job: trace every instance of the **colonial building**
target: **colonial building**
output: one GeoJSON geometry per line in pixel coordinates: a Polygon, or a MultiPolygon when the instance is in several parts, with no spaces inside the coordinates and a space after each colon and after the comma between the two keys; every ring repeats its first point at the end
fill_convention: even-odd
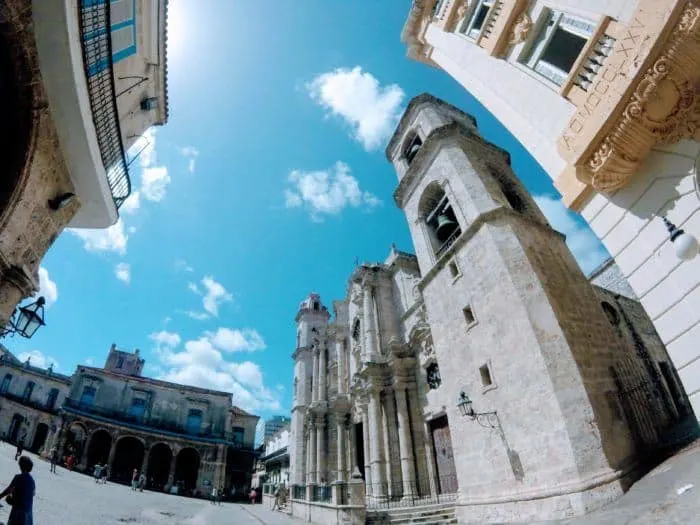
{"type": "Polygon", "coordinates": [[[392,250],[385,262],[358,266],[348,280],[346,298],[333,302],[334,317],[313,293],[298,308],[290,453],[292,484],[312,486],[348,481],[354,469],[365,479],[367,508],[453,501],[460,523],[546,520],[579,515],[617,498],[633,480],[637,467],[652,453],[671,445],[669,435],[693,413],[667,354],[650,321],[612,264],[595,273],[593,285],[582,273],[559,233],[554,231],[510,168],[508,154],[480,137],[472,117],[426,94],[412,100],[386,150],[400,181],[393,198],[406,215],[417,255],[392,250]]]}
{"type": "Polygon", "coordinates": [[[0,3],[0,69],[3,80],[0,95],[4,123],[0,132],[0,150],[4,174],[0,183],[0,323],[4,325],[21,299],[35,293],[38,287],[37,271],[45,253],[64,228],[105,228],[117,222],[119,207],[130,194],[131,186],[126,151],[149,126],[165,124],[168,116],[166,77],[166,0],[113,0],[96,2],[92,0],[8,0],[0,3]]]}
{"type": "Polygon", "coordinates": [[[148,489],[170,491],[174,486],[179,493],[208,495],[212,486],[224,486],[228,495],[244,497],[249,487],[255,456],[253,449],[258,417],[232,405],[232,395],[228,393],[177,384],[141,376],[144,363],[137,350],[133,353],[120,350],[112,345],[104,368],[79,366],[72,377],[33,367],[29,362],[21,363],[8,352],[0,359],[0,430],[11,443],[23,443],[29,450],[46,456],[54,446],[61,457],[76,456],[76,470],[91,473],[96,464],[107,464],[111,481],[129,482],[133,469],[146,472],[148,489]]]}
{"type": "Polygon", "coordinates": [[[264,437],[263,442],[266,442],[281,429],[288,428],[290,423],[290,419],[288,416],[280,415],[276,415],[264,421],[264,437]]]}
{"type": "Polygon", "coordinates": [[[457,80],[516,137],[551,177],[565,204],[581,213],[615,260],[647,312],[666,347],[697,412],[700,416],[700,262],[694,237],[700,236],[700,198],[698,172],[700,105],[700,6],[693,0],[441,0],[414,0],[401,36],[411,58],[443,70],[457,80]],[[671,224],[686,231],[681,237],[671,224]]]}
{"type": "Polygon", "coordinates": [[[265,441],[264,451],[259,460],[259,479],[264,483],[276,486],[282,484],[289,485],[289,467],[290,463],[289,452],[289,444],[290,434],[289,423],[279,429],[265,441]]]}
{"type": "Polygon", "coordinates": [[[46,452],[58,435],[62,421],[60,410],[70,390],[71,378],[55,372],[51,366],[47,369],[32,366],[29,359],[23,363],[16,359],[10,352],[4,351],[0,357],[0,434],[4,440],[14,444],[21,444],[30,451],[39,454],[46,452]]]}

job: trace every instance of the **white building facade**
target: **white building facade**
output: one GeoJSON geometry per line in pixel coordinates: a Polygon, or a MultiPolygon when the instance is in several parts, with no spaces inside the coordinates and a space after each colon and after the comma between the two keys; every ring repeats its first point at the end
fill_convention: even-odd
{"type": "MultiPolygon", "coordinates": [[[[392,250],[385,263],[360,265],[349,278],[345,300],[333,302],[334,319],[315,293],[301,303],[298,313],[290,460],[292,484],[313,487],[306,493],[323,497],[323,485],[346,482],[355,470],[365,479],[367,510],[404,505],[451,502],[461,523],[526,521],[571,517],[596,508],[620,496],[645,454],[672,445],[666,438],[685,421],[697,427],[690,405],[659,338],[640,304],[625,295],[624,281],[608,290],[590,283],[581,272],[560,234],[554,231],[510,169],[508,154],[480,138],[472,117],[426,94],[411,101],[386,152],[400,179],[394,198],[406,215],[417,255],[392,250]]],[[[617,282],[599,273],[594,282],[617,282]]]]}
{"type": "Polygon", "coordinates": [[[662,216],[695,237],[700,236],[700,201],[696,160],[700,151],[698,140],[700,61],[700,6],[689,0],[508,0],[415,0],[402,34],[410,57],[446,71],[476,97],[523,145],[552,178],[566,205],[581,213],[613,257],[655,325],[681,377],[696,412],[700,414],[700,347],[695,342],[700,334],[700,256],[684,261],[675,254],[678,246],[671,243],[662,216]]]}

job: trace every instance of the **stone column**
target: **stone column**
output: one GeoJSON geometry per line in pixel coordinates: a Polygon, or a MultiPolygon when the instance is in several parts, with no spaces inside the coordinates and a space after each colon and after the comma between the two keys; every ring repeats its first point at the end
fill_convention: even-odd
{"type": "Polygon", "coordinates": [[[309,483],[315,484],[318,480],[317,476],[318,472],[317,467],[317,450],[316,446],[317,434],[317,430],[314,422],[311,427],[310,431],[309,442],[309,450],[310,460],[309,465],[310,479],[309,483]]]}
{"type": "Polygon", "coordinates": [[[376,329],[374,311],[373,288],[369,284],[365,284],[365,288],[363,298],[363,314],[365,337],[365,350],[363,360],[367,361],[376,355],[376,329]]]}
{"type": "Polygon", "coordinates": [[[175,482],[175,478],[176,464],[177,455],[174,450],[173,452],[173,456],[171,462],[170,467],[167,484],[171,488],[175,482]]]}
{"type": "Polygon", "coordinates": [[[399,442],[396,413],[394,402],[393,392],[390,388],[384,395],[383,406],[384,439],[385,445],[386,475],[388,482],[388,495],[391,497],[402,494],[403,480],[402,472],[400,464],[400,452],[397,447],[399,442]]]}
{"type": "Polygon", "coordinates": [[[402,385],[395,390],[395,394],[397,409],[397,413],[401,469],[403,484],[403,494],[405,498],[417,492],[415,485],[415,475],[411,436],[410,421],[406,400],[406,392],[402,385]]]}
{"type": "Polygon", "coordinates": [[[113,471],[113,464],[114,458],[116,454],[117,439],[113,437],[109,454],[107,463],[108,465],[109,474],[112,475],[113,471]]]}
{"type": "Polygon", "coordinates": [[[319,350],[317,347],[313,352],[313,358],[312,381],[312,402],[318,401],[319,385],[319,350]]]}
{"type": "Polygon", "coordinates": [[[316,455],[317,469],[316,482],[320,483],[329,481],[325,479],[325,471],[326,463],[325,461],[326,457],[324,442],[325,416],[319,415],[316,422],[316,455]]]}
{"type": "Polygon", "coordinates": [[[386,474],[385,469],[383,425],[380,393],[377,388],[373,388],[369,394],[369,421],[370,425],[369,432],[370,437],[371,459],[372,482],[373,486],[372,494],[377,497],[382,498],[386,496],[386,474]]]}
{"type": "Polygon", "coordinates": [[[340,413],[336,413],[336,423],[337,445],[337,481],[341,482],[345,481],[345,458],[346,454],[345,447],[346,442],[345,429],[345,415],[340,413]]]}
{"type": "Polygon", "coordinates": [[[140,473],[144,473],[144,475],[147,475],[148,466],[149,462],[149,458],[150,446],[148,447],[144,446],[144,456],[142,464],[140,471],[140,473]]]}
{"type": "Polygon", "coordinates": [[[432,441],[432,434],[430,430],[428,422],[424,422],[425,440],[425,455],[427,463],[428,476],[430,485],[431,497],[435,498],[438,494],[437,473],[432,441]]]}
{"type": "Polygon", "coordinates": [[[319,371],[318,375],[319,379],[318,390],[318,401],[326,401],[327,369],[326,351],[325,344],[320,346],[319,351],[319,371]]]}
{"type": "Polygon", "coordinates": [[[346,394],[345,374],[346,375],[345,369],[346,369],[345,361],[346,363],[346,357],[343,352],[344,348],[344,337],[342,338],[338,337],[335,342],[336,353],[337,369],[337,391],[339,395],[346,394]]]}
{"type": "Polygon", "coordinates": [[[372,485],[371,464],[370,436],[369,423],[369,417],[366,406],[362,414],[363,428],[363,446],[364,462],[365,484],[368,494],[370,493],[372,485]]]}

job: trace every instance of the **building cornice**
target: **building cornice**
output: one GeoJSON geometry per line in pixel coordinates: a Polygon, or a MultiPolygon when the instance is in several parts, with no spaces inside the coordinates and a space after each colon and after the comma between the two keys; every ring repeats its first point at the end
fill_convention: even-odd
{"type": "Polygon", "coordinates": [[[686,138],[700,139],[700,98],[697,94],[700,81],[700,5],[694,0],[640,0],[637,9],[628,25],[611,24],[605,33],[615,40],[613,50],[587,91],[576,100],[577,110],[558,140],[558,150],[569,166],[555,182],[566,205],[579,210],[593,191],[611,192],[627,185],[656,144],[672,144],[686,138]]]}

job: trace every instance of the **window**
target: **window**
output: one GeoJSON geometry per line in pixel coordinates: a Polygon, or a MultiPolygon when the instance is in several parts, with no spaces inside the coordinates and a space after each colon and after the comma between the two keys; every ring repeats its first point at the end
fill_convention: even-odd
{"type": "Polygon", "coordinates": [[[403,154],[409,166],[422,146],[422,141],[418,134],[414,132],[407,139],[404,146],[403,154]]]}
{"type": "Polygon", "coordinates": [[[475,324],[476,320],[472,309],[471,306],[467,305],[463,310],[463,314],[466,321],[469,326],[475,324]]]}
{"type": "Polygon", "coordinates": [[[490,370],[488,364],[483,364],[479,369],[482,385],[483,387],[487,387],[492,386],[493,383],[490,370]]]}
{"type": "Polygon", "coordinates": [[[192,434],[198,434],[201,429],[202,418],[202,414],[201,410],[194,409],[189,411],[187,419],[186,428],[187,433],[192,434]]]}
{"type": "Polygon", "coordinates": [[[460,276],[460,271],[457,265],[456,261],[452,260],[454,261],[450,261],[449,265],[448,265],[452,278],[455,279],[460,276]]]}
{"type": "Polygon", "coordinates": [[[141,110],[145,111],[157,109],[158,105],[158,99],[155,97],[150,97],[142,100],[141,100],[140,104],[141,110]]]}
{"type": "MultiPolygon", "coordinates": [[[[136,13],[134,0],[113,0],[109,2],[110,10],[110,31],[108,35],[104,33],[104,22],[107,14],[103,12],[105,2],[90,2],[94,5],[88,7],[95,12],[84,29],[84,44],[87,49],[101,49],[107,45],[105,41],[107,37],[111,39],[112,62],[116,63],[136,53],[136,13]]],[[[101,52],[91,51],[91,59],[88,64],[88,76],[99,74],[109,66],[109,59],[101,52]]]]}
{"type": "Polygon", "coordinates": [[[26,384],[23,395],[23,400],[25,401],[29,401],[33,392],[35,386],[34,382],[31,381],[26,384]]]}
{"type": "Polygon", "coordinates": [[[437,389],[441,384],[441,378],[439,370],[437,363],[431,363],[426,370],[426,377],[429,389],[437,389]]]}
{"type": "Polygon", "coordinates": [[[573,66],[595,29],[595,23],[562,12],[551,10],[546,15],[544,22],[525,55],[520,61],[558,86],[562,85],[567,78],[573,66]]]}
{"type": "Polygon", "coordinates": [[[360,323],[359,319],[355,319],[354,324],[353,322],[352,336],[353,340],[358,341],[359,341],[360,335],[360,323]]]}
{"type": "Polygon", "coordinates": [[[91,386],[85,386],[79,401],[80,405],[90,406],[93,404],[96,392],[95,388],[91,386]]]}
{"type": "Polygon", "coordinates": [[[431,18],[435,17],[436,15],[439,11],[441,7],[444,0],[436,0],[434,5],[433,6],[431,14],[431,18]]]}
{"type": "Polygon", "coordinates": [[[122,368],[124,364],[124,358],[123,356],[119,356],[118,361],[116,368],[122,368]]]}
{"type": "Polygon", "coordinates": [[[146,400],[142,398],[133,398],[130,406],[128,412],[128,416],[140,422],[142,421],[145,412],[146,404],[146,400]]]}
{"type": "Polygon", "coordinates": [[[478,0],[470,15],[466,17],[459,31],[470,38],[477,39],[482,30],[489,11],[494,4],[494,0],[478,0]]]}
{"type": "Polygon", "coordinates": [[[10,374],[6,374],[0,386],[0,394],[4,394],[8,392],[11,381],[13,376],[10,374]]]}
{"type": "Polygon", "coordinates": [[[313,304],[313,310],[318,311],[319,309],[319,303],[316,301],[314,301],[313,304]]]}
{"type": "Polygon", "coordinates": [[[56,388],[52,388],[49,393],[48,398],[47,396],[46,408],[50,410],[52,410],[55,406],[59,392],[60,391],[56,388]]]}
{"type": "Polygon", "coordinates": [[[242,427],[238,427],[236,426],[232,428],[232,440],[235,446],[243,446],[244,442],[245,429],[242,427]]]}
{"type": "Polygon", "coordinates": [[[439,184],[435,183],[429,186],[422,198],[419,208],[420,212],[423,216],[430,242],[437,258],[439,258],[454,242],[461,233],[461,229],[459,225],[453,208],[442,187],[439,184]]]}

